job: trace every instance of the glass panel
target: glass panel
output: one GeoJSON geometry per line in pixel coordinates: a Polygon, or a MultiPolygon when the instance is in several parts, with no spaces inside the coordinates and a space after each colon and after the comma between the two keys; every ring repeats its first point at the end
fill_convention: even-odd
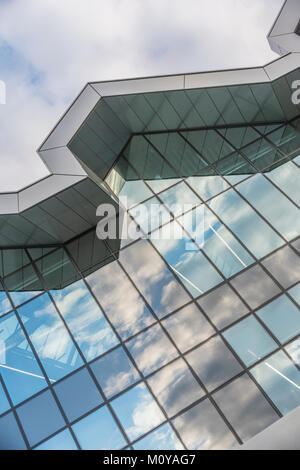
{"type": "Polygon", "coordinates": [[[0,382],[0,415],[7,411],[9,408],[10,410],[10,405],[7,398],[3,388],[0,382]]]}
{"type": "Polygon", "coordinates": [[[239,149],[247,145],[260,137],[260,135],[256,132],[254,128],[247,126],[242,127],[237,127],[227,128],[219,131],[226,139],[230,141],[233,146],[237,149],[239,149]]]}
{"type": "Polygon", "coordinates": [[[216,131],[212,130],[195,130],[197,131],[182,132],[182,134],[200,153],[204,157],[211,163],[213,163],[225,156],[234,151],[234,148],[223,139],[216,131]]]}
{"type": "MultiPolygon", "coordinates": [[[[160,239],[151,239],[154,245],[171,268],[185,286],[192,296],[196,297],[223,281],[223,279],[187,235],[182,230],[182,238],[168,240],[167,237],[161,236],[160,239]]],[[[179,227],[176,222],[172,222],[169,227],[170,232],[174,233],[179,227]]],[[[187,214],[189,221],[190,216],[187,214]]]]}
{"type": "Polygon", "coordinates": [[[198,238],[203,230],[203,243],[201,247],[204,252],[208,255],[213,263],[222,273],[226,278],[230,277],[246,267],[254,261],[250,254],[243,248],[239,242],[229,231],[213,214],[209,209],[203,208],[201,214],[199,210],[199,216],[193,211],[178,219],[190,235],[195,239],[195,231],[198,238]],[[203,213],[203,218],[200,217],[203,213]],[[195,228],[193,232],[193,225],[195,228]]]}
{"type": "Polygon", "coordinates": [[[215,331],[194,303],[187,306],[178,312],[165,319],[162,323],[180,350],[184,352],[200,343],[215,333],[215,331]]]}
{"type": "Polygon", "coordinates": [[[0,418],[0,450],[26,450],[26,446],[18,426],[13,414],[14,413],[10,413],[0,418]]]}
{"type": "Polygon", "coordinates": [[[36,266],[37,266],[46,283],[48,288],[51,289],[57,288],[58,289],[65,287],[69,285],[80,278],[80,275],[76,271],[66,252],[62,248],[42,258],[36,262],[36,266]]]}
{"type": "Polygon", "coordinates": [[[129,149],[125,151],[125,155],[127,159],[132,165],[141,178],[145,180],[157,180],[173,178],[177,178],[178,175],[152,146],[147,141],[143,136],[135,136],[131,139],[129,149]]]}
{"type": "Polygon", "coordinates": [[[56,435],[42,444],[36,447],[35,450],[77,450],[77,447],[75,443],[69,430],[65,430],[56,435]]]}
{"type": "Polygon", "coordinates": [[[81,280],[61,290],[52,290],[51,293],[58,308],[65,320],[87,361],[91,360],[108,350],[118,343],[116,336],[105,318],[96,302],[87,288],[83,280],[81,280]]]}
{"type": "Polygon", "coordinates": [[[252,162],[258,170],[261,170],[284,158],[282,154],[275,148],[273,146],[263,139],[257,141],[242,149],[242,153],[252,162]]]}
{"type": "Polygon", "coordinates": [[[238,443],[214,407],[208,399],[207,399],[189,410],[174,420],[174,424],[188,449],[193,450],[216,450],[229,449],[238,443]]]}
{"type": "Polygon", "coordinates": [[[222,192],[230,186],[226,182],[221,176],[217,175],[209,175],[207,176],[199,176],[191,177],[187,179],[187,183],[192,187],[203,200],[206,200],[211,198],[222,192]]]}
{"type": "Polygon", "coordinates": [[[170,213],[166,210],[162,204],[160,204],[158,199],[155,197],[148,200],[141,205],[136,206],[129,211],[129,213],[134,219],[136,223],[140,228],[146,234],[154,230],[158,227],[170,221],[171,217],[170,213]]]}
{"type": "Polygon", "coordinates": [[[285,246],[285,247],[279,250],[264,260],[262,263],[268,270],[279,282],[284,288],[286,288],[298,281],[300,278],[300,260],[296,253],[289,246],[285,246]]]}
{"type": "Polygon", "coordinates": [[[43,287],[34,270],[32,266],[28,266],[20,270],[9,276],[4,279],[4,282],[14,304],[17,306],[37,295],[43,291],[43,287]]]}
{"type": "MultiPolygon", "coordinates": [[[[4,292],[0,291],[0,316],[12,310],[12,306],[7,296],[4,292]]],[[[2,287],[0,284],[0,288],[2,287]]]]}
{"type": "Polygon", "coordinates": [[[225,345],[221,338],[218,336],[211,339],[204,344],[187,355],[186,358],[208,390],[210,392],[243,370],[241,366],[229,350],[225,345]]]}
{"type": "Polygon", "coordinates": [[[133,446],[135,450],[151,450],[155,449],[156,451],[161,450],[183,450],[183,447],[180,441],[171,427],[167,422],[166,424],[162,426],[155,431],[151,433],[144,438],[140,440],[133,446]]]}
{"type": "Polygon", "coordinates": [[[214,398],[221,409],[242,440],[247,440],[275,422],[279,417],[275,411],[267,401],[252,381],[247,375],[243,375],[232,382],[213,395],[214,398]]]}
{"type": "Polygon", "coordinates": [[[256,265],[255,266],[244,272],[240,274],[230,281],[233,286],[240,294],[245,301],[249,304],[252,309],[254,309],[274,296],[280,292],[279,288],[274,282],[263,270],[260,266],[256,265]]]}
{"type": "Polygon", "coordinates": [[[53,382],[61,378],[81,366],[83,363],[75,346],[47,293],[39,297],[19,308],[19,313],[26,329],[44,367],[50,380],[53,382]]]}
{"type": "Polygon", "coordinates": [[[260,364],[251,369],[251,373],[280,411],[284,415],[300,405],[300,372],[283,351],[279,351],[260,364]]]}
{"type": "Polygon", "coordinates": [[[159,194],[160,198],[170,211],[176,216],[180,215],[201,203],[200,199],[196,195],[183,181],[164,192],[159,194]]]}
{"type": "Polygon", "coordinates": [[[248,312],[247,308],[235,293],[230,286],[226,284],[219,287],[210,293],[200,298],[198,302],[200,306],[205,312],[216,326],[220,329],[224,328],[235,321],[240,318],[248,312]]]}
{"type": "Polygon", "coordinates": [[[288,353],[292,358],[297,365],[300,366],[300,338],[297,339],[285,347],[285,348],[288,353]]]}
{"type": "Polygon", "coordinates": [[[257,258],[263,257],[283,244],[283,240],[264,222],[246,202],[242,200],[238,194],[233,190],[229,190],[213,199],[208,204],[218,216],[250,250],[257,258]]]}
{"type": "Polygon", "coordinates": [[[248,176],[257,172],[257,170],[241,155],[237,153],[233,153],[217,162],[215,166],[220,174],[223,175],[226,180],[232,185],[234,185],[248,177],[248,176]]]}
{"type": "Polygon", "coordinates": [[[41,370],[29,345],[18,321],[14,313],[4,317],[0,321],[0,373],[4,380],[13,403],[16,404],[26,399],[46,387],[47,383],[41,370]]]}
{"type": "Polygon", "coordinates": [[[53,397],[50,391],[46,391],[26,403],[17,409],[17,413],[19,417],[28,439],[31,446],[33,446],[58,430],[63,427],[65,423],[53,397]]]}
{"type": "Polygon", "coordinates": [[[297,335],[300,331],[300,311],[296,306],[286,295],[282,295],[261,309],[257,311],[257,314],[266,325],[279,340],[282,343],[286,342],[297,335]]]}
{"type": "Polygon", "coordinates": [[[21,268],[30,262],[30,261],[24,249],[0,249],[0,276],[2,277],[6,276],[15,271],[21,268]]]}
{"type": "Polygon", "coordinates": [[[288,292],[296,302],[300,305],[300,283],[294,287],[290,289],[289,290],[288,292]]]}
{"type": "MultiPolygon", "coordinates": [[[[116,261],[114,261],[91,274],[86,279],[109,319],[115,327],[123,340],[152,324],[155,320],[141,297],[116,261]]],[[[138,263],[138,254],[136,259],[137,269],[141,269],[138,263]]],[[[146,277],[146,273],[142,275],[146,277]]]]}
{"type": "Polygon", "coordinates": [[[225,331],[223,335],[234,350],[248,367],[277,348],[277,344],[275,342],[255,318],[251,315],[225,331]]]}
{"type": "Polygon", "coordinates": [[[96,386],[89,373],[86,369],[82,369],[64,380],[55,385],[54,389],[64,410],[69,421],[73,421],[97,406],[100,405],[103,400],[96,386]]]}
{"type": "Polygon", "coordinates": [[[291,240],[300,234],[300,221],[298,209],[284,196],[261,174],[258,174],[237,186],[238,191],[276,228],[287,240],[291,240]]]}
{"type": "Polygon", "coordinates": [[[299,168],[292,163],[293,162],[288,162],[275,169],[271,171],[266,173],[269,179],[270,179],[291,198],[296,204],[300,205],[300,198],[299,189],[300,183],[299,172],[299,168]]]}
{"type": "Polygon", "coordinates": [[[123,448],[126,444],[125,440],[108,409],[105,407],[96,411],[72,426],[79,443],[83,450],[115,450],[123,448]]]}
{"type": "Polygon", "coordinates": [[[147,241],[141,240],[126,248],[120,252],[119,259],[137,286],[153,309],[156,314],[161,317],[180,307],[191,300],[159,256],[147,241]]]}
{"type": "Polygon", "coordinates": [[[157,426],[165,420],[163,414],[144,384],[140,384],[113,401],[112,406],[125,430],[130,439],[133,440],[149,431],[157,426]]]}
{"type": "Polygon", "coordinates": [[[122,347],[118,347],[118,348],[105,355],[91,364],[91,368],[94,374],[107,398],[108,398],[122,391],[139,380],[140,376],[138,372],[127,355],[122,347]]]}
{"type": "Polygon", "coordinates": [[[300,134],[295,128],[288,124],[288,125],[282,127],[269,134],[268,137],[272,142],[284,152],[288,154],[300,148],[300,134]]]}
{"type": "Polygon", "coordinates": [[[204,392],[183,360],[179,359],[153,375],[147,380],[153,392],[157,399],[163,407],[169,417],[174,415],[194,402],[204,396],[204,392]]]}
{"type": "Polygon", "coordinates": [[[172,344],[163,330],[159,325],[155,325],[147,330],[147,331],[138,335],[127,342],[127,346],[138,366],[141,371],[146,375],[154,371],[168,362],[175,358],[178,354],[175,348],[172,344]]]}

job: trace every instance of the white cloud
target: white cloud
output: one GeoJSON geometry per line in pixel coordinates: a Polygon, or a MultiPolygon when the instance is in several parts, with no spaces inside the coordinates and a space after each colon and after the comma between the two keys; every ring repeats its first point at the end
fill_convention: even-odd
{"type": "Polygon", "coordinates": [[[1,78],[7,84],[7,105],[0,105],[0,139],[1,143],[0,162],[0,191],[17,189],[46,174],[46,170],[35,153],[36,149],[72,100],[87,81],[123,78],[137,76],[196,71],[222,68],[261,65],[275,58],[267,43],[266,36],[284,0],[187,0],[183,2],[179,0],[90,0],[86,3],[79,0],[25,0],[12,0],[0,2],[0,44],[1,78]]]}

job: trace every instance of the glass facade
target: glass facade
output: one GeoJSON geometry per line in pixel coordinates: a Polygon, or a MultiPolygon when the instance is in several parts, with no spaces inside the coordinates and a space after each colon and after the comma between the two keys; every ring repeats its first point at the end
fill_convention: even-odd
{"type": "Polygon", "coordinates": [[[129,215],[141,229],[129,240],[97,240],[94,231],[57,248],[15,250],[12,258],[7,250],[1,250],[0,266],[0,449],[230,449],[243,443],[300,404],[300,335],[299,186],[300,133],[291,123],[274,126],[247,126],[134,135],[106,179],[106,184],[116,197],[126,196],[129,215]],[[150,226],[146,225],[139,208],[143,205],[149,206],[154,200],[161,209],[150,226]],[[181,238],[164,239],[156,235],[165,230],[184,234],[181,238]],[[198,208],[202,217],[194,222],[198,208]]]}

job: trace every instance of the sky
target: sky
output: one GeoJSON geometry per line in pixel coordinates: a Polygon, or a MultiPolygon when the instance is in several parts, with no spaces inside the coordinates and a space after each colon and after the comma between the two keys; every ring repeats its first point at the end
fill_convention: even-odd
{"type": "Polygon", "coordinates": [[[270,50],[266,37],[284,1],[282,0],[187,0],[65,0],[0,0],[0,80],[6,84],[6,104],[0,104],[0,192],[17,190],[47,175],[47,170],[37,155],[36,150],[72,101],[88,81],[96,81],[146,76],[264,65],[278,56],[270,50]]]}

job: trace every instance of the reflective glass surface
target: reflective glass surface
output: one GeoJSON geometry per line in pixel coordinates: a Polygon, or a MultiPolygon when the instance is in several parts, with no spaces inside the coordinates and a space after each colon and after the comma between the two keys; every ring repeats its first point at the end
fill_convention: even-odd
{"type": "Polygon", "coordinates": [[[220,337],[218,336],[211,339],[204,344],[187,355],[187,359],[190,364],[209,391],[211,391],[215,389],[242,371],[242,367],[226,346],[220,337]]]}
{"type": "Polygon", "coordinates": [[[187,447],[192,450],[219,450],[232,448],[237,443],[233,435],[225,423],[221,420],[220,416],[209,400],[207,399],[184,413],[174,420],[174,424],[176,428],[181,435],[184,442],[187,447]]]}
{"type": "Polygon", "coordinates": [[[162,412],[147,389],[144,384],[140,384],[113,401],[112,402],[112,407],[117,414],[127,434],[131,440],[133,440],[154,428],[164,421],[164,416],[162,412]]]}
{"type": "Polygon", "coordinates": [[[234,427],[242,440],[247,440],[269,426],[278,419],[278,415],[264,397],[252,381],[246,374],[236,379],[231,383],[225,386],[225,388],[212,395],[229,421],[234,427]],[[234,395],[235,400],[231,400],[234,395]]]}
{"type": "Polygon", "coordinates": [[[242,360],[248,366],[254,363],[278,347],[275,342],[267,332],[253,316],[250,316],[228,329],[223,333],[224,337],[242,360]]]}
{"type": "Polygon", "coordinates": [[[172,416],[200,398],[204,395],[204,392],[193,376],[191,372],[183,360],[179,359],[174,362],[153,375],[148,380],[150,387],[160,403],[168,415],[168,416],[172,416]]]}
{"type": "Polygon", "coordinates": [[[282,295],[257,311],[257,314],[260,318],[278,339],[283,344],[300,333],[300,311],[297,307],[286,295],[282,295]]]}
{"type": "Polygon", "coordinates": [[[264,390],[281,412],[281,413],[285,415],[296,407],[300,405],[300,372],[288,357],[283,351],[279,351],[258,365],[251,369],[251,373],[264,390]]]}
{"type": "Polygon", "coordinates": [[[100,358],[91,364],[91,368],[95,376],[106,396],[109,398],[138,381],[140,377],[138,372],[122,347],[121,346],[100,358]]]}
{"type": "Polygon", "coordinates": [[[126,444],[126,442],[115,422],[112,417],[112,416],[107,407],[103,407],[74,424],[73,427],[74,432],[83,450],[115,450],[123,448],[126,444]]]}
{"type": "MultiPolygon", "coordinates": [[[[110,187],[115,204],[121,196],[135,218],[151,232],[146,238],[125,210],[118,217],[117,238],[100,240],[93,228],[63,245],[0,250],[0,448],[53,450],[74,449],[187,449],[230,449],[251,438],[300,404],[299,391],[300,344],[299,335],[300,279],[298,209],[299,132],[287,124],[228,126],[230,122],[240,122],[243,114],[248,120],[269,118],[272,123],[283,119],[271,85],[227,87],[107,98],[103,103],[114,127],[115,113],[121,114],[126,126],[133,126],[140,135],[134,135],[113,168],[105,170],[105,185],[110,187]],[[162,214],[154,213],[154,225],[149,227],[143,213],[144,202],[147,210],[152,202],[158,202],[162,214]],[[126,233],[126,224],[131,226],[129,236],[121,239],[126,233]],[[202,129],[217,122],[218,129],[202,129]],[[224,105],[222,116],[218,110],[221,101],[224,105]],[[184,122],[185,130],[174,131],[184,122]],[[150,134],[159,125],[161,132],[150,134]]],[[[95,220],[95,207],[87,207],[79,188],[71,194],[90,220],[95,220]]],[[[92,135],[90,128],[83,132],[85,153],[95,160],[87,144],[92,135]]],[[[91,119],[88,124],[96,133],[99,119],[91,119]]],[[[111,146],[117,145],[107,128],[111,146]]],[[[92,146],[104,144],[97,137],[92,146]]]]}

